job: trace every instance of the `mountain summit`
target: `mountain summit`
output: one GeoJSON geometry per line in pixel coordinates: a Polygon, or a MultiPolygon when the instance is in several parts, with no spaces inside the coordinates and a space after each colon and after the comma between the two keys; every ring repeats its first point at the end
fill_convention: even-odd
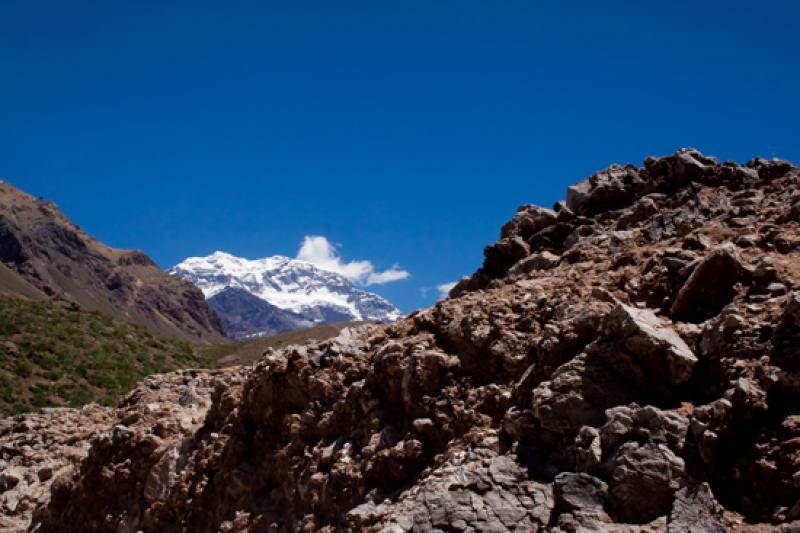
{"type": "Polygon", "coordinates": [[[353,321],[387,322],[399,319],[403,314],[388,301],[378,295],[359,289],[343,275],[321,269],[310,262],[279,256],[250,260],[219,251],[205,257],[191,257],[172,268],[169,272],[191,282],[202,290],[211,306],[222,318],[229,336],[235,340],[272,334],[322,323],[353,321]]]}

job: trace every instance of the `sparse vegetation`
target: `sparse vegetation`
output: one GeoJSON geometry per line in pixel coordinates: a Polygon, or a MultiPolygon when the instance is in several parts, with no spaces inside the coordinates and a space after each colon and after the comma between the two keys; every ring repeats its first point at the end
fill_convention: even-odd
{"type": "Polygon", "coordinates": [[[211,350],[161,336],[141,327],[125,323],[96,312],[67,310],[50,303],[0,297],[0,416],[47,406],[79,406],[93,401],[111,406],[140,379],[146,375],[190,367],[213,367],[216,360],[211,350]]]}

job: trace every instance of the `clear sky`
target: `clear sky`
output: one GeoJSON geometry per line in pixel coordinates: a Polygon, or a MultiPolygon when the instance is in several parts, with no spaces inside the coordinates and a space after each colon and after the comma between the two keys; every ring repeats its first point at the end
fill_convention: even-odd
{"type": "Polygon", "coordinates": [[[52,200],[89,233],[114,246],[141,248],[165,268],[185,258],[221,250],[250,258],[278,254],[295,256],[306,235],[323,236],[334,245],[340,264],[369,260],[376,275],[407,270],[409,278],[369,287],[407,310],[434,302],[436,286],[472,272],[481,262],[483,245],[496,240],[500,227],[523,202],[551,206],[569,185],[614,162],[635,162],[688,145],[724,159],[745,160],[757,154],[800,160],[800,2],[403,1],[114,2],[0,1],[0,176],[32,193],[52,200]]]}

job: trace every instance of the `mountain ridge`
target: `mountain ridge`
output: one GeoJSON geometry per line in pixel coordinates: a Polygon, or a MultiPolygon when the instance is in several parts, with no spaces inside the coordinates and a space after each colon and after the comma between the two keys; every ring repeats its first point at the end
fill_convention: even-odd
{"type": "Polygon", "coordinates": [[[205,301],[201,292],[191,284],[166,273],[141,251],[114,249],[88,235],[64,215],[54,203],[33,197],[5,181],[0,182],[0,295],[58,302],[67,306],[76,305],[154,329],[175,338],[209,343],[224,341],[223,323],[205,301]]]}
{"type": "Polygon", "coordinates": [[[170,273],[193,283],[202,290],[209,303],[225,321],[229,336],[236,340],[273,334],[318,324],[352,321],[366,321],[387,322],[399,319],[403,314],[384,298],[356,287],[350,280],[340,274],[320,268],[312,263],[279,255],[252,260],[218,251],[204,257],[190,257],[170,269],[170,273]],[[240,311],[246,307],[253,313],[248,318],[240,311]],[[259,305],[251,297],[257,298],[268,305],[259,305]]]}

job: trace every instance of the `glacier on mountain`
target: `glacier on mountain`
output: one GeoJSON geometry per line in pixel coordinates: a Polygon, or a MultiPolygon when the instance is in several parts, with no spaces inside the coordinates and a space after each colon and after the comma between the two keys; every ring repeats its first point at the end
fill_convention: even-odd
{"type": "MultiPolygon", "coordinates": [[[[170,273],[192,282],[202,290],[210,304],[214,307],[224,320],[232,338],[241,338],[278,333],[274,328],[265,326],[261,332],[258,325],[251,323],[245,328],[241,316],[233,317],[229,316],[237,306],[231,304],[238,297],[242,300],[245,292],[286,313],[279,322],[284,325],[283,331],[320,323],[350,321],[388,322],[402,318],[401,311],[381,296],[360,289],[342,275],[321,269],[312,263],[282,256],[275,256],[253,260],[237,257],[224,252],[216,252],[208,256],[188,258],[171,269],[170,273]],[[224,295],[225,305],[219,305],[224,295]],[[240,331],[229,331],[232,329],[247,329],[240,331]],[[227,291],[236,288],[240,291],[227,291]]],[[[253,309],[252,302],[247,302],[247,309],[253,309]]],[[[272,316],[270,324],[277,323],[272,316]]]]}

